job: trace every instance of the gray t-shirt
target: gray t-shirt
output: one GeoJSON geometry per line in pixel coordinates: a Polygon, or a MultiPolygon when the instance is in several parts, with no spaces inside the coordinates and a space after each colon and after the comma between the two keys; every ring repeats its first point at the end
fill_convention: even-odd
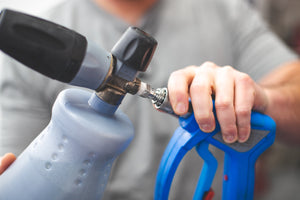
{"type": "MultiPolygon", "coordinates": [[[[276,67],[286,62],[295,60],[296,56],[292,53],[269,31],[256,13],[241,0],[160,0],[143,18],[137,25],[156,38],[158,42],[158,48],[146,73],[138,75],[142,80],[149,83],[154,87],[166,86],[168,78],[171,72],[189,65],[199,65],[206,61],[211,61],[221,66],[230,65],[241,71],[249,74],[253,79],[258,80],[276,67]]],[[[135,96],[127,95],[123,101],[121,108],[133,121],[136,133],[134,139],[129,147],[116,161],[103,199],[126,199],[130,200],[153,199],[154,184],[159,163],[165,148],[178,124],[177,119],[154,110],[150,102],[135,96]]],[[[9,59],[5,59],[1,67],[1,104],[2,108],[0,142],[0,154],[7,152],[20,153],[47,124],[50,120],[52,104],[61,90],[70,86],[49,79],[9,59]]],[[[44,17],[75,30],[84,35],[90,40],[106,49],[110,50],[129,25],[125,22],[98,7],[92,0],[69,0],[49,11],[44,17]]],[[[193,150],[183,161],[175,178],[175,182],[172,190],[171,199],[191,199],[197,182],[202,163],[197,154],[193,150]]],[[[222,170],[219,169],[213,187],[216,192],[216,199],[221,199],[220,195],[221,191],[222,170]]],[[[222,152],[217,152],[216,156],[220,161],[220,168],[222,168],[222,152]]]]}

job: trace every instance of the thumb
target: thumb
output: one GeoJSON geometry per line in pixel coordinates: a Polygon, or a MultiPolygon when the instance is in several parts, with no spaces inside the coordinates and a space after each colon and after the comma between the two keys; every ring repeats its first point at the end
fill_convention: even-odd
{"type": "Polygon", "coordinates": [[[4,155],[0,160],[0,174],[1,174],[16,160],[16,156],[15,155],[11,153],[8,153],[4,155]]]}

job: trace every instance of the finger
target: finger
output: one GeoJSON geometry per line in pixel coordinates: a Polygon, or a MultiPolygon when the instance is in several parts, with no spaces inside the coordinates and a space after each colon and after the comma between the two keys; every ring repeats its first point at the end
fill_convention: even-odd
{"type": "Polygon", "coordinates": [[[226,66],[219,69],[216,74],[216,80],[215,82],[216,88],[215,105],[217,117],[220,125],[222,134],[224,141],[228,143],[232,143],[236,141],[238,137],[237,136],[238,131],[237,133],[236,119],[234,107],[234,74],[235,72],[232,67],[226,66]]]}
{"type": "Polygon", "coordinates": [[[201,130],[205,132],[212,132],[215,128],[215,120],[214,116],[213,111],[212,97],[211,96],[214,90],[214,74],[213,76],[215,65],[212,63],[204,63],[203,65],[198,68],[196,74],[192,83],[191,82],[190,90],[190,94],[195,118],[201,130]]]}
{"type": "Polygon", "coordinates": [[[247,141],[250,135],[251,129],[251,111],[254,104],[255,92],[254,86],[255,84],[253,80],[251,79],[249,75],[240,72],[236,78],[235,85],[236,94],[235,92],[235,109],[237,121],[238,133],[238,140],[239,142],[243,142],[247,141]]]}
{"type": "Polygon", "coordinates": [[[258,84],[254,83],[255,93],[254,100],[254,104],[252,109],[259,112],[264,113],[267,108],[269,104],[269,102],[266,93],[266,89],[264,89],[260,86],[258,84]]]}
{"type": "Polygon", "coordinates": [[[191,66],[186,68],[176,71],[171,74],[168,82],[169,98],[173,109],[176,114],[181,115],[186,114],[188,110],[189,100],[189,86],[193,79],[195,75],[195,71],[196,67],[195,66],[191,66]]]}
{"type": "Polygon", "coordinates": [[[2,158],[0,162],[0,174],[2,174],[16,159],[15,155],[11,153],[6,153],[8,154],[5,154],[2,158]]]}

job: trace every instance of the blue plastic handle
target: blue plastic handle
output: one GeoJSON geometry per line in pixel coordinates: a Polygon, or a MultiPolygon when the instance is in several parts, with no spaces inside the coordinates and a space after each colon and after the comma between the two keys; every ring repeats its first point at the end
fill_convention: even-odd
{"type": "Polygon", "coordinates": [[[238,143],[228,144],[223,141],[218,122],[214,131],[210,133],[205,133],[200,130],[193,115],[186,118],[179,118],[180,126],[175,132],[168,145],[162,158],[158,172],[157,177],[154,200],[164,200],[168,199],[170,188],[178,166],[188,151],[195,147],[199,155],[204,161],[204,163],[194,196],[194,200],[204,199],[206,193],[210,190],[211,184],[214,178],[217,167],[217,162],[213,155],[209,152],[208,147],[210,143],[225,152],[224,174],[223,187],[223,200],[249,200],[253,199],[254,183],[254,175],[255,163],[257,159],[267,148],[273,144],[275,137],[275,132],[276,126],[274,121],[269,117],[260,113],[252,112],[251,117],[251,135],[249,139],[246,143],[238,143]]]}

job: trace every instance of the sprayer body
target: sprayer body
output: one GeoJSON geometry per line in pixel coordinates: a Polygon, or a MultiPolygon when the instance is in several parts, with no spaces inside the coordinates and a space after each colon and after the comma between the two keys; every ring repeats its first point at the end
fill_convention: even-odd
{"type": "Polygon", "coordinates": [[[92,93],[86,91],[75,89],[69,89],[61,93],[57,99],[53,107],[52,119],[49,124],[42,132],[27,148],[0,178],[0,200],[17,200],[21,199],[40,200],[82,200],[86,199],[91,200],[99,200],[102,195],[110,173],[111,166],[116,157],[128,146],[133,136],[133,127],[130,121],[125,114],[118,110],[115,113],[105,109],[101,110],[101,105],[95,111],[88,103],[92,93]]]}

